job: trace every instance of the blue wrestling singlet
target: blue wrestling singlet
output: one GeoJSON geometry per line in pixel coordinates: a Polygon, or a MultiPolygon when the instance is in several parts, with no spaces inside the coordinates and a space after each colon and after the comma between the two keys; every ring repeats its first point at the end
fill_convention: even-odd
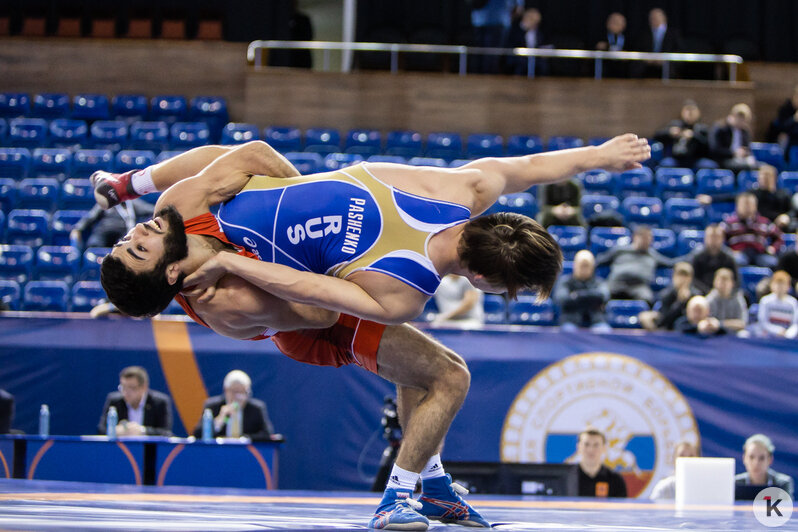
{"type": "Polygon", "coordinates": [[[262,260],[286,265],[302,270],[345,278],[350,272],[362,270],[379,272],[396,278],[428,295],[432,296],[441,280],[427,254],[426,247],[430,237],[445,229],[467,221],[470,217],[470,210],[461,205],[422,197],[403,192],[380,181],[369,172],[363,163],[322,178],[316,177],[275,178],[256,176],[233,198],[222,205],[217,216],[222,229],[229,240],[258,256],[262,260]]]}

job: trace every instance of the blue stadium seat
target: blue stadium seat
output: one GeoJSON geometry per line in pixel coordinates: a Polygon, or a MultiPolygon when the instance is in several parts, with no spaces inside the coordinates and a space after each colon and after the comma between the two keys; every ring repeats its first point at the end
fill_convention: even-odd
{"type": "Polygon", "coordinates": [[[182,150],[164,150],[159,153],[155,159],[156,164],[172,158],[185,152],[182,150]]]}
{"type": "Polygon", "coordinates": [[[777,143],[750,142],[750,147],[751,153],[758,162],[769,164],[773,166],[779,171],[783,169],[785,163],[783,150],[781,146],[777,143]]]}
{"type": "Polygon", "coordinates": [[[346,136],[344,150],[345,153],[362,155],[364,158],[373,155],[379,154],[382,150],[382,138],[379,130],[363,129],[351,129],[346,136]]]}
{"type": "Polygon", "coordinates": [[[6,215],[4,211],[0,210],[0,242],[4,242],[5,227],[6,223],[6,215]]]}
{"type": "Polygon", "coordinates": [[[738,191],[742,192],[743,191],[751,190],[757,188],[758,182],[758,170],[741,170],[737,175],[737,179],[738,191]]]}
{"type": "Polygon", "coordinates": [[[587,220],[596,215],[606,214],[608,212],[615,212],[619,211],[620,205],[619,199],[611,195],[602,195],[586,194],[581,197],[581,202],[583,217],[587,220]]]}
{"type": "Polygon", "coordinates": [[[223,145],[236,145],[260,139],[260,133],[257,125],[246,123],[236,123],[232,122],[225,125],[222,129],[220,143],[223,145]]]}
{"type": "Polygon", "coordinates": [[[675,231],[680,231],[684,229],[703,229],[706,224],[706,213],[703,206],[697,200],[688,198],[673,198],[665,201],[665,226],[669,227],[675,231]]]}
{"type": "Polygon", "coordinates": [[[54,213],[51,220],[51,241],[54,246],[65,246],[70,244],[70,232],[75,226],[88,212],[87,210],[73,210],[59,210],[54,213]]]}
{"type": "Polygon", "coordinates": [[[597,256],[601,253],[615,246],[627,245],[631,243],[632,232],[627,228],[623,227],[595,227],[591,230],[589,239],[590,243],[590,249],[593,254],[597,256]]]}
{"type": "Polygon", "coordinates": [[[555,307],[550,299],[538,304],[534,295],[518,295],[517,300],[510,300],[508,310],[508,322],[512,324],[520,324],[544,326],[552,326],[557,324],[557,316],[555,307]]]}
{"type": "Polygon", "coordinates": [[[784,233],[782,235],[783,245],[781,249],[782,252],[795,249],[798,238],[795,233],[784,233]]]}
{"type": "Polygon", "coordinates": [[[644,167],[643,168],[630,170],[618,174],[616,181],[616,193],[621,198],[637,196],[653,196],[655,191],[653,174],[650,168],[644,167]]]}
{"type": "Polygon", "coordinates": [[[553,136],[549,138],[547,145],[547,151],[555,151],[565,149],[575,148],[584,146],[584,142],[581,138],[573,136],[561,136],[553,136]]]}
{"type": "Polygon", "coordinates": [[[695,177],[693,171],[688,168],[666,168],[658,168],[655,174],[656,188],[656,193],[658,197],[664,201],[671,198],[678,197],[687,198],[694,197],[695,193],[695,177]]]}
{"type": "Polygon", "coordinates": [[[61,195],[58,207],[61,209],[89,209],[95,205],[94,190],[88,178],[83,179],[79,178],[67,179],[62,185],[61,190],[61,195]]]}
{"type": "Polygon", "coordinates": [[[91,146],[97,149],[109,149],[117,152],[128,144],[128,123],[122,120],[98,120],[91,125],[90,132],[91,136],[90,141],[91,146]]]}
{"type": "Polygon", "coordinates": [[[58,93],[44,93],[35,95],[31,111],[31,116],[50,120],[51,119],[68,117],[70,113],[70,100],[68,94],[58,93]]]}
{"type": "Polygon", "coordinates": [[[110,119],[109,104],[108,98],[104,95],[96,94],[79,94],[73,97],[71,118],[89,121],[102,120],[106,120],[110,119]]]}
{"type": "Polygon", "coordinates": [[[121,173],[132,170],[143,169],[154,164],[156,160],[156,156],[154,152],[149,150],[122,150],[116,154],[114,167],[115,171],[121,173]]]}
{"type": "Polygon", "coordinates": [[[14,208],[16,204],[18,187],[18,181],[14,180],[14,179],[2,177],[0,180],[0,210],[7,212],[14,208]]]}
{"type": "Polygon", "coordinates": [[[716,169],[720,168],[719,164],[715,161],[711,159],[707,158],[701,158],[695,163],[694,170],[697,171],[703,169],[716,169]]]}
{"type": "Polygon", "coordinates": [[[188,113],[188,104],[185,97],[177,95],[159,95],[151,98],[149,119],[152,121],[163,121],[170,124],[176,122],[185,120],[188,113]]]}
{"type": "Polygon", "coordinates": [[[323,163],[325,171],[333,171],[353,165],[363,161],[364,160],[362,155],[353,153],[331,153],[324,157],[323,163]]]}
{"type": "Polygon", "coordinates": [[[46,120],[39,118],[18,118],[10,121],[9,126],[8,143],[12,146],[33,149],[40,147],[46,147],[48,143],[48,126],[46,120]]]}
{"type": "Polygon", "coordinates": [[[25,286],[22,306],[22,310],[27,311],[39,311],[66,312],[68,309],[69,295],[69,288],[67,283],[63,281],[53,280],[44,280],[40,281],[30,281],[25,286]]]}
{"type": "Polygon", "coordinates": [[[110,252],[112,248],[100,247],[91,247],[84,250],[79,276],[79,280],[99,280],[100,276],[100,268],[103,258],[110,252]]]}
{"type": "Polygon", "coordinates": [[[318,153],[326,155],[327,154],[341,151],[341,138],[338,130],[329,128],[311,128],[306,131],[305,136],[305,151],[318,153]]]}
{"type": "Polygon", "coordinates": [[[650,287],[655,294],[670,286],[672,280],[673,268],[665,267],[658,267],[655,271],[654,279],[650,285],[650,287]]]}
{"type": "Polygon", "coordinates": [[[472,159],[484,157],[498,157],[504,155],[503,139],[501,135],[495,134],[472,134],[467,137],[466,148],[466,157],[472,159]]]}
{"type": "Polygon", "coordinates": [[[30,175],[34,177],[48,177],[63,181],[71,174],[72,152],[65,148],[37,148],[32,155],[30,175]]]}
{"type": "Polygon", "coordinates": [[[735,202],[714,202],[707,207],[707,219],[708,223],[720,223],[728,216],[735,212],[735,202]]]}
{"type": "Polygon", "coordinates": [[[424,157],[413,157],[408,160],[407,164],[414,166],[426,166],[444,168],[448,167],[446,160],[442,158],[424,157]]]}
{"type": "Polygon", "coordinates": [[[386,163],[403,164],[407,164],[407,160],[403,157],[396,155],[373,155],[367,158],[368,162],[379,162],[386,163]]]}
{"type": "Polygon", "coordinates": [[[305,175],[321,172],[324,170],[324,165],[322,156],[318,153],[306,152],[288,152],[283,155],[296,167],[300,174],[305,175]]]}
{"type": "Polygon", "coordinates": [[[169,127],[165,121],[139,121],[132,124],[129,131],[129,143],[128,147],[131,149],[160,151],[169,148],[169,127]]]}
{"type": "Polygon", "coordinates": [[[615,175],[605,170],[591,170],[580,174],[576,177],[582,182],[585,192],[588,194],[615,195],[617,186],[615,175]]]}
{"type": "Polygon", "coordinates": [[[422,136],[419,132],[413,131],[392,131],[387,134],[386,139],[385,154],[399,156],[406,158],[419,157],[423,155],[423,141],[422,136]]]}
{"type": "Polygon", "coordinates": [[[31,158],[31,152],[25,148],[0,148],[0,177],[20,180],[28,176],[31,158]]]}
{"type": "Polygon", "coordinates": [[[8,133],[8,121],[4,118],[0,118],[0,145],[6,145],[8,133]]]}
{"type": "Polygon", "coordinates": [[[85,121],[67,118],[59,118],[50,121],[49,128],[50,143],[53,147],[75,149],[87,144],[88,127],[85,121]]]}
{"type": "Polygon", "coordinates": [[[71,292],[71,312],[90,312],[92,308],[105,301],[107,297],[99,281],[78,281],[73,286],[71,292]]]}
{"type": "Polygon", "coordinates": [[[778,180],[779,187],[788,190],[792,194],[798,193],[798,172],[794,171],[785,171],[780,173],[778,180]]]}
{"type": "Polygon", "coordinates": [[[731,170],[721,169],[701,169],[696,173],[697,183],[698,183],[696,193],[699,194],[706,194],[712,196],[731,194],[735,193],[737,188],[735,175],[731,170]]]}
{"type": "Polygon", "coordinates": [[[588,147],[589,146],[598,146],[606,142],[612,138],[608,137],[590,137],[587,142],[588,147]]]}
{"type": "Polygon", "coordinates": [[[73,159],[72,174],[74,177],[87,178],[93,173],[98,170],[111,171],[114,159],[114,155],[111,150],[99,149],[79,149],[74,152],[73,159]]]}
{"type": "Polygon", "coordinates": [[[416,321],[425,322],[429,322],[433,321],[439,312],[437,305],[434,298],[429,298],[425,304],[424,308],[422,312],[416,319],[416,321]]]}
{"type": "Polygon", "coordinates": [[[798,146],[792,146],[788,152],[788,158],[789,164],[788,162],[787,170],[793,171],[798,170],[798,146]]]}
{"type": "Polygon", "coordinates": [[[488,324],[502,324],[507,322],[507,306],[504,296],[497,294],[485,294],[483,304],[485,323],[488,324]]]}
{"type": "Polygon", "coordinates": [[[508,137],[507,148],[507,155],[512,156],[519,156],[539,153],[543,151],[544,146],[541,138],[536,135],[513,135],[508,137]]]}
{"type": "Polygon", "coordinates": [[[649,160],[643,163],[645,165],[651,168],[657,168],[660,164],[663,159],[664,155],[664,145],[660,142],[651,142],[649,139],[649,143],[651,152],[651,156],[649,160]]]}
{"type": "Polygon", "coordinates": [[[474,162],[470,159],[454,159],[448,164],[449,168],[458,168],[463,166],[471,162],[474,162]]]}
{"type": "Polygon", "coordinates": [[[680,235],[676,237],[676,254],[680,257],[686,255],[698,247],[702,247],[704,244],[704,229],[685,229],[678,234],[680,235]]]}
{"type": "Polygon", "coordinates": [[[426,152],[426,157],[433,158],[440,158],[449,161],[463,157],[463,149],[462,140],[459,134],[448,132],[434,132],[427,135],[426,152]]]}
{"type": "Polygon", "coordinates": [[[25,116],[29,116],[31,107],[29,95],[25,93],[3,92],[0,95],[0,117],[10,119],[25,116]]]}
{"type": "Polygon", "coordinates": [[[562,270],[561,275],[563,276],[568,275],[572,275],[573,271],[573,261],[569,260],[564,260],[562,264],[562,270]]]}
{"type": "Polygon", "coordinates": [[[32,247],[25,245],[0,244],[0,279],[9,280],[13,280],[21,285],[27,282],[32,276],[34,260],[34,253],[32,247]]]}
{"type": "Polygon", "coordinates": [[[744,266],[739,268],[740,280],[741,287],[748,296],[749,300],[756,301],[756,285],[764,278],[770,277],[772,274],[771,270],[768,268],[752,266],[744,266]]]}
{"type": "Polygon", "coordinates": [[[185,150],[199,146],[210,144],[211,132],[209,126],[203,122],[175,122],[170,129],[170,143],[171,149],[183,149],[185,150]]]}
{"type": "Polygon", "coordinates": [[[534,197],[530,192],[522,192],[521,193],[505,194],[500,196],[494,204],[488,209],[487,213],[506,212],[513,212],[534,218],[538,212],[538,207],[534,197]]]}
{"type": "Polygon", "coordinates": [[[8,280],[0,279],[0,302],[2,302],[8,310],[14,311],[19,310],[21,302],[21,289],[19,283],[13,280],[8,280]]]}
{"type": "Polygon", "coordinates": [[[19,182],[16,209],[42,209],[46,211],[52,210],[58,200],[60,192],[60,184],[58,180],[53,178],[27,178],[19,182]]]}
{"type": "Polygon", "coordinates": [[[652,228],[652,248],[653,248],[662,254],[669,257],[675,257],[677,249],[677,238],[675,232],[668,228],[652,228]]]}
{"type": "Polygon", "coordinates": [[[50,215],[45,211],[38,209],[14,209],[8,213],[6,236],[6,242],[10,244],[25,245],[33,247],[38,247],[49,242],[49,233],[50,215]]]}
{"type": "MultiPolygon", "coordinates": [[[[292,127],[282,127],[272,126],[264,129],[263,134],[263,140],[276,150],[282,153],[293,152],[298,152],[302,150],[302,137],[301,132],[298,128],[292,127]]],[[[338,151],[337,149],[332,151],[338,151]]]]}
{"type": "Polygon", "coordinates": [[[142,95],[117,95],[112,98],[111,107],[111,115],[114,119],[123,120],[128,123],[145,120],[149,113],[147,96],[142,95]]]}
{"type": "Polygon", "coordinates": [[[222,129],[229,121],[228,107],[225,99],[221,97],[209,96],[198,96],[191,99],[189,105],[188,120],[193,121],[201,121],[207,124],[211,132],[211,142],[218,142],[222,129]]]}
{"type": "Polygon", "coordinates": [[[659,198],[645,197],[633,197],[623,199],[621,212],[623,215],[627,224],[641,224],[654,226],[658,226],[662,223],[663,215],[663,206],[662,202],[659,198]]]}
{"type": "Polygon", "coordinates": [[[575,254],[580,250],[587,249],[587,242],[588,234],[586,228],[579,226],[566,226],[552,225],[547,228],[548,232],[552,235],[561,247],[565,260],[573,260],[575,254]]]}
{"type": "Polygon", "coordinates": [[[38,280],[62,280],[70,284],[73,282],[80,266],[81,256],[77,248],[70,246],[54,246],[50,245],[40,247],[36,252],[36,260],[34,266],[34,277],[38,280]]]}
{"type": "Polygon", "coordinates": [[[634,329],[638,329],[642,327],[638,317],[640,313],[649,309],[647,302],[640,300],[611,300],[607,302],[606,308],[607,320],[611,327],[615,328],[634,329]]]}

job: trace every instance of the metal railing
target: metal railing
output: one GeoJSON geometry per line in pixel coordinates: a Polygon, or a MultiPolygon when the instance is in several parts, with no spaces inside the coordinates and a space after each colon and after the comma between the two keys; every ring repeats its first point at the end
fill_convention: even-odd
{"type": "Polygon", "coordinates": [[[399,71],[399,53],[455,55],[458,59],[458,73],[466,76],[468,56],[478,55],[505,56],[527,58],[527,77],[535,78],[535,63],[537,58],[580,59],[592,59],[595,65],[594,78],[601,79],[603,72],[603,61],[608,60],[637,62],[642,61],[654,61],[662,63],[662,80],[670,79],[670,63],[717,63],[729,65],[729,82],[735,82],[737,73],[737,65],[744,63],[741,56],[726,54],[666,53],[657,53],[622,51],[602,51],[538,48],[492,48],[451,45],[401,44],[360,42],[303,41],[260,40],[249,43],[247,53],[247,60],[254,63],[256,71],[262,68],[262,50],[282,49],[319,50],[323,52],[323,71],[329,71],[331,51],[340,51],[345,53],[360,52],[386,52],[390,54],[390,69],[393,74],[399,71]]]}

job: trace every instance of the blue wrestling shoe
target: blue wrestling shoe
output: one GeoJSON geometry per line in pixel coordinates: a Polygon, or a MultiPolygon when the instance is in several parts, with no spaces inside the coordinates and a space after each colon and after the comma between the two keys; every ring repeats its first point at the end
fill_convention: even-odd
{"type": "Polygon", "coordinates": [[[369,528],[392,530],[428,530],[429,520],[417,512],[415,508],[420,508],[421,504],[413,499],[411,490],[394,489],[386,488],[383,498],[373,518],[369,523],[369,528]]]}
{"type": "Polygon", "coordinates": [[[447,474],[445,476],[422,481],[422,495],[419,500],[423,504],[419,513],[430,519],[446,523],[458,524],[473,527],[492,527],[489,523],[460,496],[466,494],[468,490],[456,483],[452,483],[451,475],[447,474]]]}

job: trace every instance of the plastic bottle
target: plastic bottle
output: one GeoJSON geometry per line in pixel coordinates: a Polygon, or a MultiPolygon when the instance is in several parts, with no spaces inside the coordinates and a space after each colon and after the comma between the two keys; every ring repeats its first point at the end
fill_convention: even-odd
{"type": "Polygon", "coordinates": [[[203,413],[202,418],[202,440],[208,442],[213,440],[214,433],[213,428],[213,417],[212,413],[210,409],[206,408],[203,413]]]}
{"type": "Polygon", "coordinates": [[[238,402],[233,402],[232,405],[234,412],[227,420],[226,437],[237,438],[241,437],[242,426],[242,414],[240,406],[238,402]]]}
{"type": "Polygon", "coordinates": [[[39,427],[39,436],[44,437],[48,437],[50,430],[50,415],[49,408],[47,404],[42,404],[40,408],[39,427]]]}
{"type": "Polygon", "coordinates": [[[114,406],[110,406],[107,415],[107,429],[106,434],[109,439],[116,439],[116,429],[118,422],[118,414],[116,409],[114,406]]]}

